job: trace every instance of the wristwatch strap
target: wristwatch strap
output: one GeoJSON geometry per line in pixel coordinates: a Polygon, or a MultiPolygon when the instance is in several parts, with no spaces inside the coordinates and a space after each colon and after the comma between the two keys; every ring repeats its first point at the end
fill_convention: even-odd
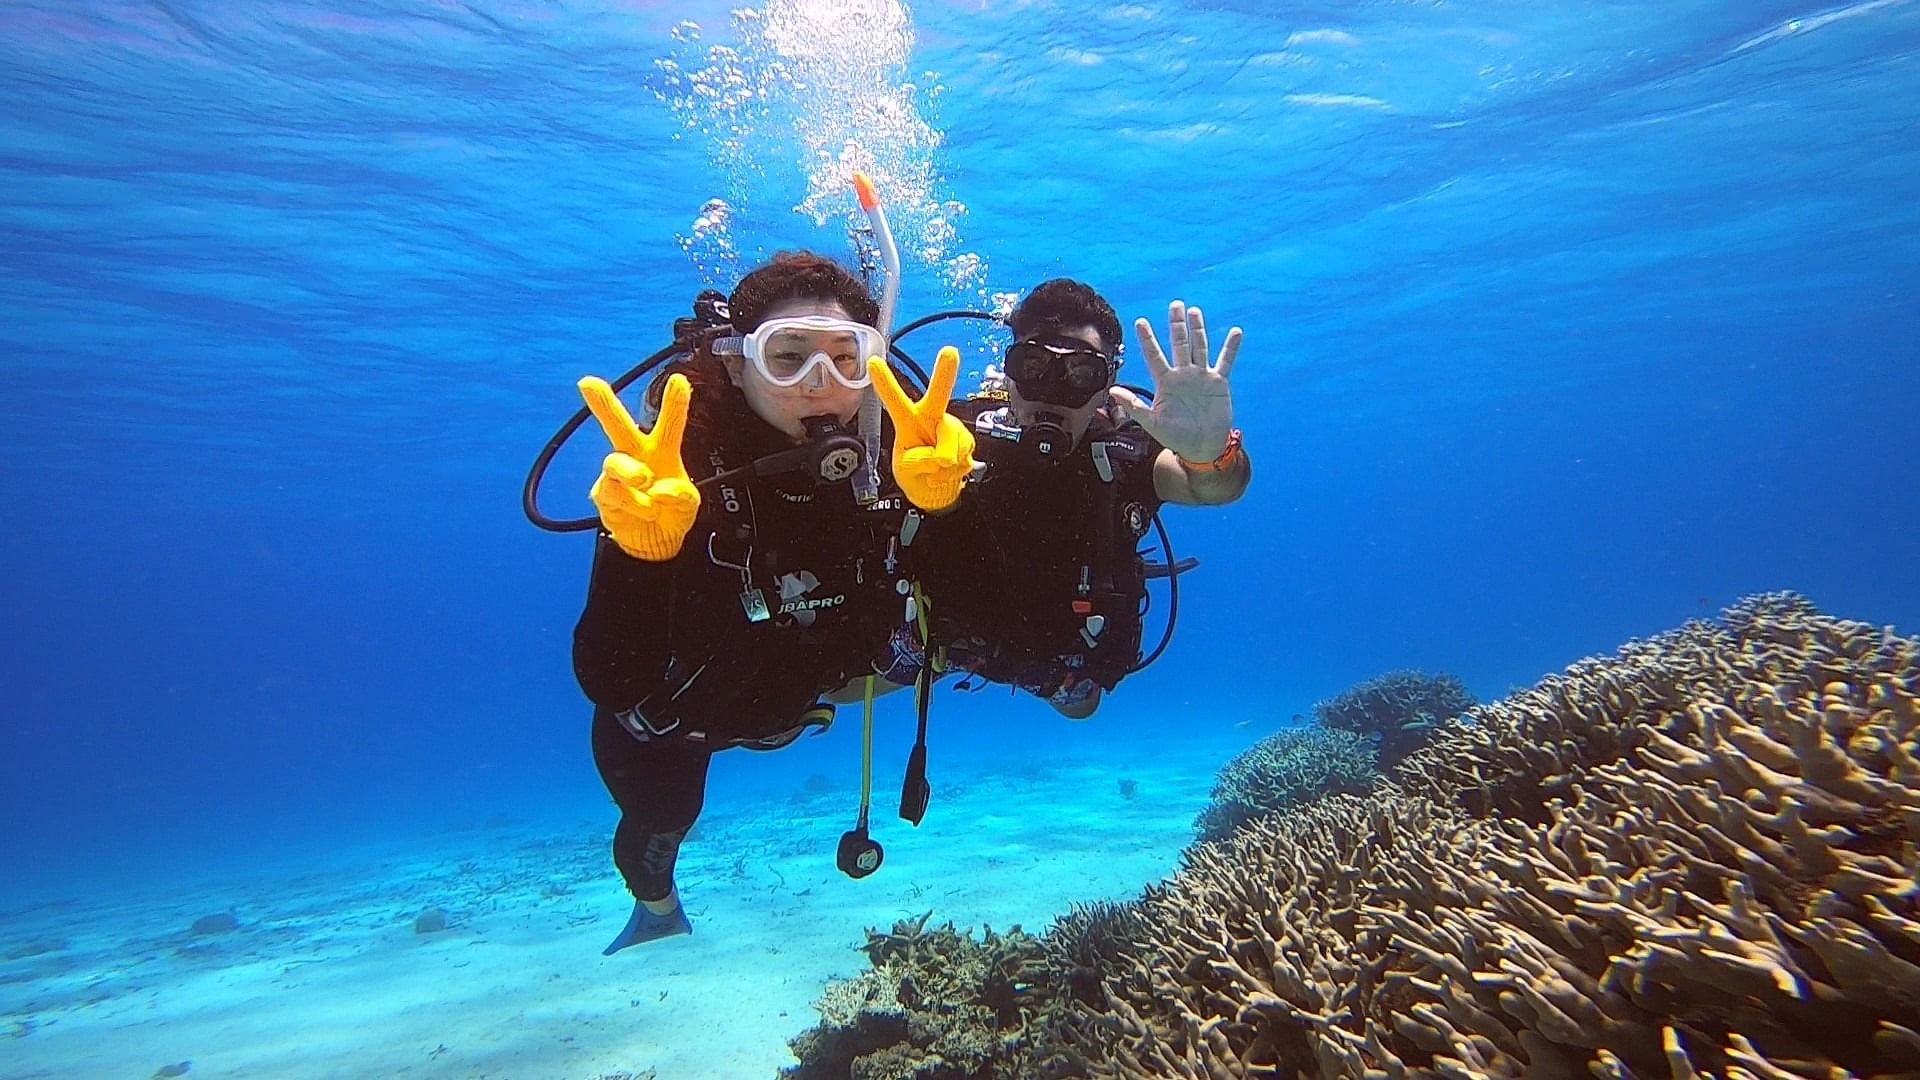
{"type": "Polygon", "coordinates": [[[1193,462],[1184,458],[1180,459],[1188,470],[1194,472],[1217,472],[1229,467],[1235,459],[1243,455],[1243,438],[1241,430],[1236,428],[1230,432],[1225,448],[1217,457],[1208,462],[1193,462]]]}

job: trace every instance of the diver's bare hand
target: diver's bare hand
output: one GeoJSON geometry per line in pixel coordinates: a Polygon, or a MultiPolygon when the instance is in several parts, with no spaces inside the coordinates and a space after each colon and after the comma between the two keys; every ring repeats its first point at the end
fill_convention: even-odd
{"type": "Polygon", "coordinates": [[[1136,319],[1135,330],[1155,392],[1151,405],[1123,387],[1113,387],[1110,399],[1163,445],[1187,462],[1210,462],[1223,452],[1233,428],[1233,406],[1229,378],[1244,335],[1238,326],[1230,329],[1216,359],[1210,359],[1210,344],[1201,310],[1176,299],[1169,307],[1169,352],[1163,352],[1147,319],[1136,319]]]}

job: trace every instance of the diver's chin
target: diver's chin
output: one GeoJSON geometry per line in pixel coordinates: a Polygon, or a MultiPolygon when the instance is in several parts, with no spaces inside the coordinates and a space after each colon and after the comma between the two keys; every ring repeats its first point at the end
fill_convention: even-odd
{"type": "Polygon", "coordinates": [[[1042,403],[1025,403],[1014,408],[1013,419],[1019,426],[1026,427],[1045,420],[1061,421],[1069,410],[1042,403]]]}
{"type": "Polygon", "coordinates": [[[1085,417],[1090,417],[1101,402],[1093,398],[1073,405],[1060,404],[1044,400],[1022,399],[1012,403],[1013,417],[1019,423],[1030,423],[1044,418],[1071,424],[1085,417]]]}

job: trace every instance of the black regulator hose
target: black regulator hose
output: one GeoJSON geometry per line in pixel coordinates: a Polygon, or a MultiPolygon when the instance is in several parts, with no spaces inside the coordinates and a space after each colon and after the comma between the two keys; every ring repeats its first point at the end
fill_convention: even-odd
{"type": "MultiPolygon", "coordinates": [[[[589,531],[598,527],[600,522],[597,516],[574,519],[553,519],[541,512],[537,505],[538,489],[546,471],[559,450],[591,416],[590,410],[582,406],[556,433],[545,445],[534,462],[523,487],[522,506],[524,513],[534,525],[544,530],[559,533],[589,531]]],[[[609,385],[617,393],[674,356],[687,350],[689,343],[677,341],[644,359],[609,385]]]]}
{"type": "Polygon", "coordinates": [[[1163,654],[1170,644],[1177,624],[1179,596],[1179,576],[1198,563],[1182,566],[1175,556],[1168,533],[1157,509],[1152,519],[1152,523],[1158,534],[1165,557],[1166,570],[1165,574],[1169,589],[1169,604],[1167,620],[1159,643],[1153,650],[1127,669],[1127,674],[1133,674],[1151,665],[1163,654]]]}
{"type": "Polygon", "coordinates": [[[928,315],[912,321],[893,331],[893,336],[896,340],[926,326],[951,318],[971,318],[989,321],[1000,321],[990,313],[968,309],[953,309],[928,315]]]}
{"type": "Polygon", "coordinates": [[[899,339],[919,329],[947,319],[964,318],[998,321],[996,317],[986,312],[964,309],[955,309],[936,313],[912,321],[893,332],[889,351],[891,356],[900,362],[913,376],[917,384],[906,387],[918,395],[923,393],[929,381],[928,373],[915,359],[897,344],[899,339]]]}

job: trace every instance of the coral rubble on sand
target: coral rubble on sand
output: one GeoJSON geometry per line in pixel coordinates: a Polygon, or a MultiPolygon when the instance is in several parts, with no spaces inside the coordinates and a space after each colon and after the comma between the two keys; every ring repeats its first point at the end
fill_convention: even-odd
{"type": "MultiPolygon", "coordinates": [[[[972,1071],[898,1071],[890,1076],[1301,1077],[1760,1077],[1920,1076],[1920,642],[1822,614],[1794,594],[1770,594],[1743,601],[1720,618],[1628,645],[1453,722],[1370,796],[1337,796],[1253,823],[1225,841],[1195,845],[1177,876],[1130,904],[1077,912],[1047,936],[1048,969],[1029,971],[1020,1032],[972,1071]]],[[[929,1012],[895,1057],[928,1042],[929,1012]]]]}
{"type": "Polygon", "coordinates": [[[1015,928],[1004,936],[988,930],[980,943],[949,925],[927,930],[929,914],[897,922],[889,933],[869,931],[866,951],[873,968],[855,979],[834,983],[818,1005],[824,1022],[793,1040],[793,1050],[803,1063],[782,1073],[789,1080],[895,1080],[996,1075],[995,1063],[1017,1058],[1023,1031],[1024,996],[1031,988],[1031,978],[1044,976],[1046,954],[1039,940],[1015,928]]]}

